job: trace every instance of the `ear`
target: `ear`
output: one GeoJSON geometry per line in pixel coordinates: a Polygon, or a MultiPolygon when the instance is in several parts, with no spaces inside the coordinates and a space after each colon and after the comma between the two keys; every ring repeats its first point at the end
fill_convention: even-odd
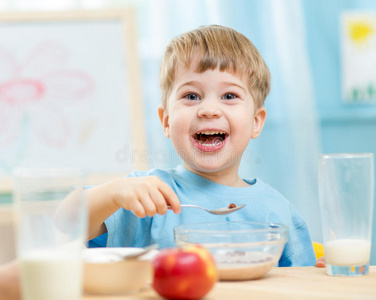
{"type": "Polygon", "coordinates": [[[264,126],[267,114],[266,109],[263,107],[261,107],[257,109],[255,113],[254,120],[253,128],[251,137],[252,139],[256,139],[260,134],[264,126]]]}
{"type": "Polygon", "coordinates": [[[163,130],[164,133],[167,138],[171,137],[170,136],[169,129],[169,116],[166,108],[165,108],[160,105],[158,108],[158,113],[163,130]]]}

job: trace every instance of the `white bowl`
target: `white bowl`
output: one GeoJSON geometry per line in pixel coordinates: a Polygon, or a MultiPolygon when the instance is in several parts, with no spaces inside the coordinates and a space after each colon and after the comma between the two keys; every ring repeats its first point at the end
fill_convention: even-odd
{"type": "Polygon", "coordinates": [[[84,250],[84,278],[83,282],[84,292],[91,294],[105,295],[134,293],[138,291],[149,282],[151,282],[153,271],[151,260],[159,251],[153,250],[139,259],[127,260],[122,260],[120,256],[140,252],[142,248],[90,248],[84,250]]]}
{"type": "Polygon", "coordinates": [[[262,277],[279,261],[287,239],[287,227],[279,224],[256,222],[214,222],[212,223],[206,223],[186,224],[175,227],[174,232],[176,245],[182,247],[193,244],[198,244],[208,249],[211,253],[216,263],[220,280],[244,280],[257,279],[262,277]]]}

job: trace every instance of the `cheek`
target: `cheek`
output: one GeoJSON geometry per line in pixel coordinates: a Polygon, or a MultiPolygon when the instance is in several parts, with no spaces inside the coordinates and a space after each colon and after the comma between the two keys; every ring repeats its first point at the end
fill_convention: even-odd
{"type": "Polygon", "coordinates": [[[236,140],[240,147],[243,148],[243,146],[247,146],[252,136],[254,123],[250,116],[238,116],[238,118],[234,121],[237,123],[232,123],[231,133],[236,140]]]}
{"type": "Polygon", "coordinates": [[[232,114],[232,118],[231,123],[238,128],[242,128],[245,131],[251,131],[254,125],[254,120],[253,111],[247,108],[243,108],[245,109],[239,111],[235,114],[236,113],[232,114]]]}
{"type": "Polygon", "coordinates": [[[187,107],[182,107],[178,105],[177,105],[171,109],[170,118],[170,130],[177,132],[186,133],[188,132],[190,124],[193,122],[192,117],[192,111],[186,108],[187,107]]]}
{"type": "Polygon", "coordinates": [[[173,141],[177,141],[182,140],[188,131],[187,122],[184,121],[184,116],[182,117],[174,117],[170,118],[170,126],[169,130],[170,136],[173,141]]]}

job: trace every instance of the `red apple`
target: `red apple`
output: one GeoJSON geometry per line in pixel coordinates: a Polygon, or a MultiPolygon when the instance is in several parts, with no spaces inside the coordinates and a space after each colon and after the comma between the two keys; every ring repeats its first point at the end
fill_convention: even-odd
{"type": "Polygon", "coordinates": [[[185,248],[173,248],[162,250],[153,260],[154,274],[153,287],[158,294],[163,297],[169,299],[199,299],[206,295],[213,287],[217,279],[217,272],[215,263],[209,251],[202,247],[198,246],[192,246],[185,248]]]}

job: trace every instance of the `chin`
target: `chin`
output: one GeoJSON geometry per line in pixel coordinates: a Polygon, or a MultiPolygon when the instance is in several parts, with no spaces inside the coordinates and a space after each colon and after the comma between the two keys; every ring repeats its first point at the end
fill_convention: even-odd
{"type": "Polygon", "coordinates": [[[234,151],[224,150],[212,152],[205,152],[194,150],[188,153],[192,154],[185,157],[181,156],[182,160],[183,158],[185,168],[195,173],[213,173],[226,171],[226,173],[234,172],[237,174],[239,166],[241,159],[241,155],[234,151]]]}
{"type": "Polygon", "coordinates": [[[195,173],[213,173],[225,171],[227,172],[231,172],[231,170],[236,170],[236,174],[238,169],[238,164],[236,167],[233,165],[219,165],[218,163],[214,164],[206,163],[199,164],[195,163],[196,164],[192,164],[184,163],[185,167],[189,170],[195,173]]]}

